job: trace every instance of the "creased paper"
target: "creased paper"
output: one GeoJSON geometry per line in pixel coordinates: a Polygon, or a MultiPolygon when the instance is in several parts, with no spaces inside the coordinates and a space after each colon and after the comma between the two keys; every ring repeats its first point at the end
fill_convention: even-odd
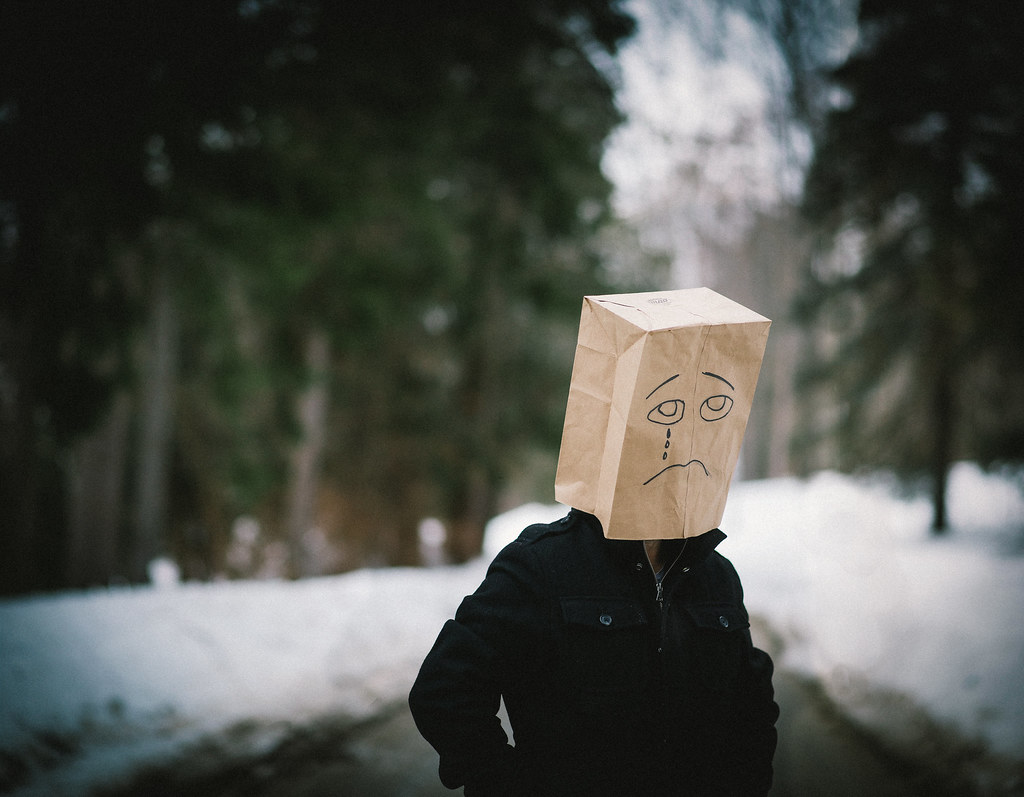
{"type": "Polygon", "coordinates": [[[745,431],[771,321],[708,288],[686,290],[585,297],[583,305],[555,484],[557,501],[597,515],[609,539],[666,539],[696,536],[716,527],[720,522],[745,431]]]}

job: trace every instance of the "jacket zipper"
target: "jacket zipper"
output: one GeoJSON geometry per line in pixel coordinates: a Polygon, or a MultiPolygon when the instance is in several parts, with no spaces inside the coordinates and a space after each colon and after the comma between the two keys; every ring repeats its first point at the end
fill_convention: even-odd
{"type": "Polygon", "coordinates": [[[660,578],[657,573],[654,573],[656,586],[656,598],[659,608],[660,622],[659,637],[657,651],[659,655],[663,653],[667,629],[667,621],[668,619],[664,604],[664,581],[668,576],[670,572],[682,555],[682,550],[676,557],[663,571],[660,578]]]}
{"type": "MultiPolygon", "coordinates": [[[[675,558],[663,571],[660,578],[655,572],[656,590],[656,600],[661,610],[664,610],[664,589],[663,582],[668,576],[670,572],[682,556],[684,550],[680,550],[675,558]]],[[[652,569],[653,572],[653,565],[651,565],[652,569]]],[[[650,560],[648,556],[649,564],[650,560]]]]}

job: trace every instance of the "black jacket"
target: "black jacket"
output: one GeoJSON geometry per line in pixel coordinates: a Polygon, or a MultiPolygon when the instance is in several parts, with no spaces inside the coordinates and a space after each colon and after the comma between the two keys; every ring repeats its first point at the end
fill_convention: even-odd
{"type": "Polygon", "coordinates": [[[606,795],[715,796],[754,797],[770,789],[778,710],[774,701],[770,657],[752,646],[740,582],[732,564],[713,550],[725,536],[717,529],[689,540],[663,579],[661,597],[641,542],[606,540],[596,517],[574,510],[559,522],[529,527],[497,556],[478,590],[464,600],[455,617],[445,624],[413,687],[409,702],[419,730],[440,754],[440,780],[451,789],[464,784],[466,795],[606,795]],[[515,738],[511,747],[496,716],[503,696],[515,738]]]}

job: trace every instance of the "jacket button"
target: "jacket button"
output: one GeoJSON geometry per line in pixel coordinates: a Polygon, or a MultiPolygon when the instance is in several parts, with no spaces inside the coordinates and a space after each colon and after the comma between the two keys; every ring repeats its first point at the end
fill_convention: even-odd
{"type": "Polygon", "coordinates": [[[689,572],[690,568],[687,566],[682,568],[682,572],[686,573],[689,572]]]}
{"type": "Polygon", "coordinates": [[[724,616],[720,616],[718,619],[720,624],[723,628],[729,628],[729,622],[728,618],[724,616]]]}
{"type": "Polygon", "coordinates": [[[606,626],[612,625],[612,617],[608,614],[602,614],[599,618],[600,623],[606,626]]]}

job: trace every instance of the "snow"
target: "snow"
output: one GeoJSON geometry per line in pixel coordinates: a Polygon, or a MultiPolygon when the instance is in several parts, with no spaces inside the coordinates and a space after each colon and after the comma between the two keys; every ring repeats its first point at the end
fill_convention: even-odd
{"type": "MultiPolygon", "coordinates": [[[[886,483],[860,483],[826,472],[807,482],[780,480],[743,484],[730,498],[722,528],[735,530],[728,553],[743,578],[749,610],[763,616],[786,638],[782,665],[821,679],[829,693],[854,715],[883,728],[892,721],[890,704],[874,702],[867,688],[908,696],[934,719],[956,729],[963,737],[980,739],[993,751],[1017,758],[1024,749],[1024,634],[1017,619],[1024,601],[1024,509],[1021,493],[1008,481],[985,477],[976,469],[961,465],[954,471],[951,492],[951,533],[941,540],[928,535],[932,509],[928,500],[897,500],[886,483]]],[[[898,734],[908,729],[888,727],[886,733],[898,734]]]]}
{"type": "MultiPolygon", "coordinates": [[[[645,215],[679,189],[675,172],[689,163],[701,164],[703,192],[713,186],[729,195],[736,205],[768,206],[799,191],[811,144],[796,124],[781,128],[778,107],[789,81],[782,56],[763,26],[738,9],[703,0],[683,4],[630,0],[625,8],[638,21],[637,33],[623,44],[616,58],[616,98],[626,120],[610,134],[602,165],[614,186],[613,205],[627,219],[645,215]]],[[[698,212],[700,202],[686,212],[698,212]]],[[[685,223],[685,214],[674,223],[685,223]]]]}
{"type": "MultiPolygon", "coordinates": [[[[490,557],[529,523],[559,518],[566,508],[532,503],[491,521],[483,558],[464,566],[427,569],[380,569],[297,582],[177,583],[164,563],[155,586],[41,596],[0,602],[0,790],[20,795],[76,795],[120,781],[144,763],[172,759],[203,739],[221,739],[222,754],[271,744],[287,729],[319,717],[342,716],[356,721],[404,700],[419,663],[462,597],[478,585],[490,557]]],[[[930,508],[925,500],[900,497],[887,483],[822,473],[807,480],[781,479],[734,484],[722,526],[729,536],[719,549],[738,566],[751,613],[765,619],[780,644],[776,665],[821,679],[828,693],[854,717],[892,735],[909,731],[893,719],[893,701],[876,698],[893,694],[964,737],[1018,761],[1024,746],[1024,628],[1017,620],[1024,599],[1024,499],[1011,478],[988,475],[965,463],[954,470],[950,493],[951,534],[941,539],[929,536],[930,508]]]]}

